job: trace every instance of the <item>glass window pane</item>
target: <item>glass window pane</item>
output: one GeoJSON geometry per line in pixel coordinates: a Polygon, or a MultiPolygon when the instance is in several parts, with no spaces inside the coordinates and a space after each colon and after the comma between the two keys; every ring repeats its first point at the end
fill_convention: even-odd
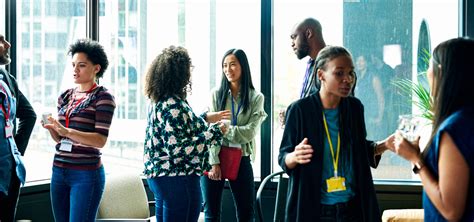
{"type": "MultiPolygon", "coordinates": [[[[23,0],[17,2],[17,43],[15,47],[17,51],[17,77],[20,89],[33,106],[38,116],[47,111],[56,113],[57,99],[61,92],[72,84],[70,72],[70,63],[67,63],[66,56],[68,45],[76,39],[86,37],[85,1],[69,0],[58,1],[54,0],[23,0]]],[[[27,181],[32,181],[50,178],[55,145],[48,132],[42,128],[39,117],[29,141],[28,148],[24,157],[27,170],[27,181]]]]}
{"type": "MultiPolygon", "coordinates": [[[[368,139],[375,140],[382,139],[394,132],[397,128],[398,115],[411,114],[419,115],[421,111],[410,102],[417,97],[404,93],[392,83],[401,79],[408,79],[423,84],[423,75],[418,75],[427,68],[422,64],[424,55],[417,52],[425,50],[429,54],[434,46],[443,41],[458,36],[458,1],[441,0],[430,2],[419,0],[397,1],[386,0],[380,1],[328,1],[322,0],[309,2],[302,0],[299,5],[292,1],[275,1],[275,68],[275,87],[276,91],[274,96],[275,110],[273,114],[274,128],[273,134],[274,142],[273,167],[274,171],[280,169],[277,163],[277,158],[282,132],[278,124],[278,111],[285,108],[293,101],[297,99],[304,75],[307,58],[298,61],[291,49],[289,35],[292,27],[303,18],[313,16],[321,22],[324,38],[327,45],[343,45],[351,51],[358,78],[356,89],[356,96],[361,100],[365,107],[365,117],[368,139]],[[289,11],[297,12],[296,16],[288,16],[289,11]],[[314,8],[318,8],[318,13],[314,14],[314,8]],[[421,26],[423,20],[427,25],[421,26]]],[[[372,171],[375,179],[418,179],[412,174],[409,162],[398,157],[386,151],[378,168],[372,171]]],[[[427,132],[422,133],[422,146],[427,139],[430,129],[427,125],[427,132]]]]}
{"type": "Polygon", "coordinates": [[[5,34],[5,25],[6,27],[5,20],[6,22],[5,15],[5,1],[1,1],[3,2],[0,2],[0,18],[2,18],[2,22],[0,22],[0,34],[1,32],[4,36],[5,34]]]}
{"type": "MultiPolygon", "coordinates": [[[[241,1],[176,1],[100,0],[100,41],[106,49],[110,60],[110,65],[102,83],[112,91],[115,97],[117,106],[107,146],[103,151],[103,158],[109,172],[128,170],[139,172],[143,171],[143,146],[146,123],[146,102],[143,92],[143,81],[147,65],[160,53],[162,49],[171,45],[179,45],[187,48],[195,68],[192,77],[192,93],[187,97],[194,111],[198,114],[204,111],[210,100],[210,90],[219,84],[221,77],[221,59],[225,51],[231,48],[241,48],[247,53],[253,76],[254,85],[259,89],[260,85],[260,14],[260,2],[251,0],[241,1]],[[234,14],[245,13],[244,17],[227,15],[234,14]],[[254,33],[251,35],[244,35],[240,33],[254,33]]],[[[256,178],[260,175],[260,159],[258,156],[254,168],[256,178]]]]}

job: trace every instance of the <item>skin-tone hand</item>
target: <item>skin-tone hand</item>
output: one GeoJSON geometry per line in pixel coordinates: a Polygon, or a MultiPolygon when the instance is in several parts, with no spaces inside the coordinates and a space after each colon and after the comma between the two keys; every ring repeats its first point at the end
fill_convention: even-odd
{"type": "Polygon", "coordinates": [[[49,118],[48,116],[48,121],[46,122],[45,123],[42,119],[40,122],[43,128],[47,129],[52,127],[53,124],[50,122],[49,123],[49,118]],[[52,126],[47,126],[50,125],[52,126]]]}
{"type": "Polygon", "coordinates": [[[219,124],[218,122],[219,128],[220,128],[222,133],[225,135],[226,134],[228,130],[226,125],[224,123],[220,122],[219,124]]]}
{"type": "Polygon", "coordinates": [[[382,155],[386,150],[390,150],[394,152],[395,152],[394,139],[395,141],[395,134],[393,134],[391,135],[385,139],[381,141],[377,142],[377,146],[375,150],[375,155],[382,155]]]}
{"type": "Polygon", "coordinates": [[[49,120],[50,124],[44,124],[43,127],[49,130],[52,130],[56,132],[59,136],[63,137],[67,137],[70,132],[70,129],[67,128],[62,125],[59,121],[54,118],[50,116],[49,118],[48,116],[48,122],[49,120]]]}
{"type": "Polygon", "coordinates": [[[305,138],[296,146],[294,151],[286,155],[285,159],[285,163],[288,168],[291,169],[295,168],[298,164],[306,164],[310,162],[312,157],[313,149],[309,142],[307,138],[305,138]]]}
{"type": "Polygon", "coordinates": [[[385,140],[384,144],[386,147],[388,149],[393,152],[397,152],[395,150],[395,143],[394,145],[395,139],[395,133],[391,135],[385,140]]]}
{"type": "Polygon", "coordinates": [[[221,180],[221,172],[220,165],[218,164],[214,164],[216,165],[213,165],[211,170],[209,171],[208,175],[209,179],[214,180],[221,180]]]}
{"type": "Polygon", "coordinates": [[[214,112],[208,112],[206,116],[206,121],[209,123],[214,123],[219,121],[223,119],[230,119],[231,117],[231,111],[229,110],[222,110],[224,111],[214,112]]]}
{"type": "Polygon", "coordinates": [[[281,128],[283,129],[285,126],[286,111],[285,109],[281,109],[279,112],[278,116],[278,120],[281,128]]]}
{"type": "Polygon", "coordinates": [[[416,137],[418,138],[413,142],[411,142],[405,139],[400,132],[396,132],[393,140],[394,148],[396,154],[413,163],[413,164],[418,163],[421,161],[420,151],[419,144],[420,137],[416,137]]]}
{"type": "Polygon", "coordinates": [[[54,124],[48,119],[52,117],[48,117],[47,123],[46,123],[42,120],[41,119],[41,124],[43,128],[47,129],[50,133],[51,136],[55,142],[59,142],[60,140],[60,135],[56,131],[54,125],[54,124]]]}
{"type": "Polygon", "coordinates": [[[96,132],[83,132],[73,129],[64,127],[58,120],[50,116],[48,118],[49,124],[43,124],[42,122],[44,128],[48,129],[52,137],[55,142],[59,142],[62,138],[60,137],[66,137],[72,140],[81,144],[98,148],[103,148],[107,141],[107,136],[105,136],[96,132]]]}

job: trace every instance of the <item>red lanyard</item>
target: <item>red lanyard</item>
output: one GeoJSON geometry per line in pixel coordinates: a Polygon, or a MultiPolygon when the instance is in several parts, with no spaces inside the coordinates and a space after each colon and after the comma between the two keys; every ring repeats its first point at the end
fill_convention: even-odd
{"type": "Polygon", "coordinates": [[[74,90],[72,97],[65,114],[65,120],[66,128],[70,127],[69,126],[69,123],[70,117],[72,110],[74,110],[87,96],[87,94],[91,93],[97,86],[97,84],[95,82],[92,87],[86,92],[86,95],[81,98],[74,104],[73,105],[75,98],[76,95],[74,90]]]}
{"type": "MultiPolygon", "coordinates": [[[[7,104],[7,107],[4,107],[3,102],[1,105],[2,111],[4,115],[6,122],[7,123],[8,123],[10,115],[10,103],[7,100],[6,104],[7,104]]],[[[1,85],[0,85],[2,92],[5,93],[6,97],[6,101],[7,99],[8,100],[8,94],[4,87],[1,85]]]]}

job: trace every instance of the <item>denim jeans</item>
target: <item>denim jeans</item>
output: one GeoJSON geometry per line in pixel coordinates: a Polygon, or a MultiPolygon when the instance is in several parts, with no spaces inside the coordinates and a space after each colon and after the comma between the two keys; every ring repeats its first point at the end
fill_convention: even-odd
{"type": "Polygon", "coordinates": [[[105,182],[105,175],[103,166],[96,170],[76,170],[57,167],[53,165],[53,172],[51,180],[51,198],[54,218],[56,222],[91,222],[95,221],[100,201],[104,190],[105,182]]]}
{"type": "Polygon", "coordinates": [[[359,205],[357,205],[357,200],[356,202],[353,197],[353,199],[348,202],[344,203],[340,203],[332,205],[327,205],[321,204],[321,210],[320,221],[325,222],[355,222],[362,221],[361,218],[360,214],[361,210],[359,205]]]}
{"type": "MultiPolygon", "coordinates": [[[[242,157],[238,174],[237,179],[233,181],[229,181],[230,186],[233,197],[238,219],[238,221],[254,221],[255,217],[254,211],[255,195],[254,196],[255,190],[254,179],[252,166],[250,162],[250,158],[247,156],[242,157]]],[[[211,180],[206,176],[202,176],[201,181],[202,190],[204,202],[205,221],[220,221],[222,196],[225,180],[217,181],[211,180]]]]}
{"type": "Polygon", "coordinates": [[[198,220],[201,209],[201,197],[199,180],[199,176],[195,175],[190,175],[188,176],[166,176],[147,179],[148,184],[152,192],[153,192],[156,203],[156,218],[157,222],[163,222],[161,221],[169,222],[173,221],[180,222],[194,222],[198,220]]]}

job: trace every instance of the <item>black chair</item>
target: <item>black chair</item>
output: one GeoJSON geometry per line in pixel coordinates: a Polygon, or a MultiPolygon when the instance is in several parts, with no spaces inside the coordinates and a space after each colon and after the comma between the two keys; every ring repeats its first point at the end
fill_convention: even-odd
{"type": "Polygon", "coordinates": [[[259,218],[261,222],[268,221],[271,220],[264,220],[262,208],[262,193],[264,189],[267,182],[271,181],[276,178],[277,180],[277,187],[275,201],[275,207],[273,221],[284,221],[285,217],[285,210],[287,197],[288,185],[288,178],[283,176],[285,173],[284,171],[280,171],[269,175],[262,181],[257,192],[256,199],[256,203],[257,213],[259,218]]]}

